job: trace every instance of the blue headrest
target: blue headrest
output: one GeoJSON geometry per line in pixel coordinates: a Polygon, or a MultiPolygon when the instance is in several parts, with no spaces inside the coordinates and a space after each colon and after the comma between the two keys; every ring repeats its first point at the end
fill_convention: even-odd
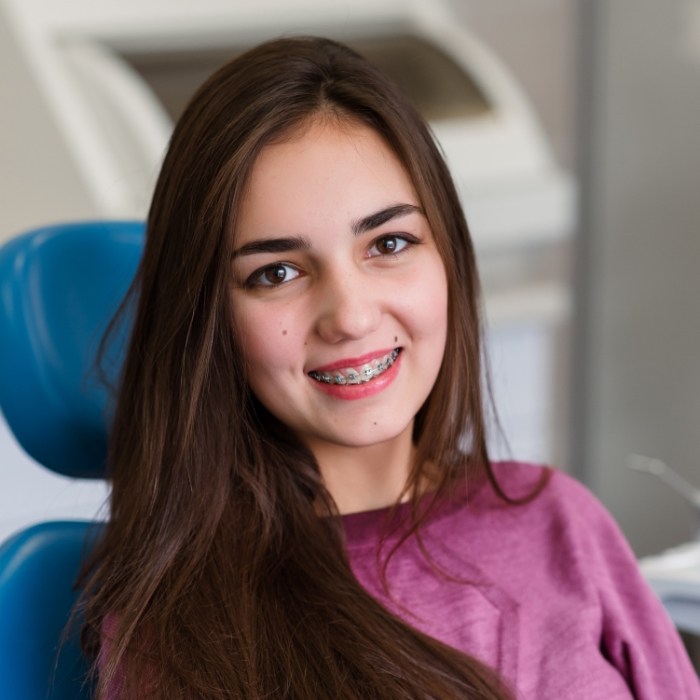
{"type": "MultiPolygon", "coordinates": [[[[102,335],[132,281],[142,253],[144,234],[143,222],[76,222],[43,228],[12,239],[0,248],[0,406],[10,428],[25,451],[41,464],[56,472],[75,477],[103,477],[109,416],[109,392],[95,368],[96,354],[102,335]]],[[[108,349],[105,371],[110,382],[116,382],[128,332],[125,325],[108,349]]]]}
{"type": "Polygon", "coordinates": [[[78,631],[82,620],[78,618],[64,641],[62,635],[77,597],[74,583],[84,557],[103,532],[101,524],[82,522],[52,522],[31,526],[0,545],[0,684],[0,696],[5,700],[84,700],[93,697],[87,679],[88,662],[82,654],[78,631]]]}

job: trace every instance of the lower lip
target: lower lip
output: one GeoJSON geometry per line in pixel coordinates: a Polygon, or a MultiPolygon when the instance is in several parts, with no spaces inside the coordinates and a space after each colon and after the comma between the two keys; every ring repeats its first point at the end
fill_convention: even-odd
{"type": "Polygon", "coordinates": [[[318,389],[331,397],[343,400],[356,400],[366,398],[374,395],[384,390],[394,381],[398,374],[403,352],[400,352],[398,356],[390,368],[377,377],[368,382],[352,385],[327,384],[309,377],[309,381],[318,389]]]}

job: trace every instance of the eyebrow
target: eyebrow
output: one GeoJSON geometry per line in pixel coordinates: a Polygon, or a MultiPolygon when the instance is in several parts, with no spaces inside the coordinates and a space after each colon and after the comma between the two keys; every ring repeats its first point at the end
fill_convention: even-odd
{"type": "Polygon", "coordinates": [[[359,235],[363,233],[376,228],[396,218],[402,217],[414,213],[423,213],[422,207],[410,204],[397,204],[373,213],[354,222],[352,228],[354,235],[359,235]]]}
{"type": "Polygon", "coordinates": [[[243,245],[232,253],[234,258],[245,255],[264,253],[284,253],[293,251],[306,250],[310,249],[311,245],[307,238],[300,236],[290,236],[292,237],[261,239],[252,241],[243,245]]]}
{"type": "MultiPolygon", "coordinates": [[[[302,236],[290,236],[288,237],[258,239],[242,245],[234,251],[233,258],[248,255],[264,253],[281,253],[308,250],[312,247],[309,240],[302,236]]],[[[411,204],[398,204],[380,210],[353,222],[351,227],[353,234],[357,236],[374,229],[394,219],[414,213],[424,214],[422,208],[411,204]]]]}

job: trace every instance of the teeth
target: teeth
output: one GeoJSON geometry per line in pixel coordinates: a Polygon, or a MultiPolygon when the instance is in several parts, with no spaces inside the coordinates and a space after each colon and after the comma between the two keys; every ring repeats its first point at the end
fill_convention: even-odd
{"type": "Polygon", "coordinates": [[[329,384],[346,385],[356,385],[370,381],[384,372],[393,365],[399,353],[399,349],[394,349],[392,352],[381,358],[370,363],[367,363],[358,368],[351,368],[336,370],[332,373],[311,371],[308,375],[318,381],[329,384]]]}

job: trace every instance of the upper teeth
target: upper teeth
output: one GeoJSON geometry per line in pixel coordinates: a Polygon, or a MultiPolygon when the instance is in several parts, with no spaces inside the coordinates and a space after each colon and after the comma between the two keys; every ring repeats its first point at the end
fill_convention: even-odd
{"type": "Polygon", "coordinates": [[[351,367],[334,370],[330,372],[323,372],[313,371],[308,374],[315,380],[330,384],[347,385],[354,385],[370,381],[384,372],[393,365],[399,353],[398,348],[394,350],[382,357],[365,364],[358,368],[351,367]]]}

